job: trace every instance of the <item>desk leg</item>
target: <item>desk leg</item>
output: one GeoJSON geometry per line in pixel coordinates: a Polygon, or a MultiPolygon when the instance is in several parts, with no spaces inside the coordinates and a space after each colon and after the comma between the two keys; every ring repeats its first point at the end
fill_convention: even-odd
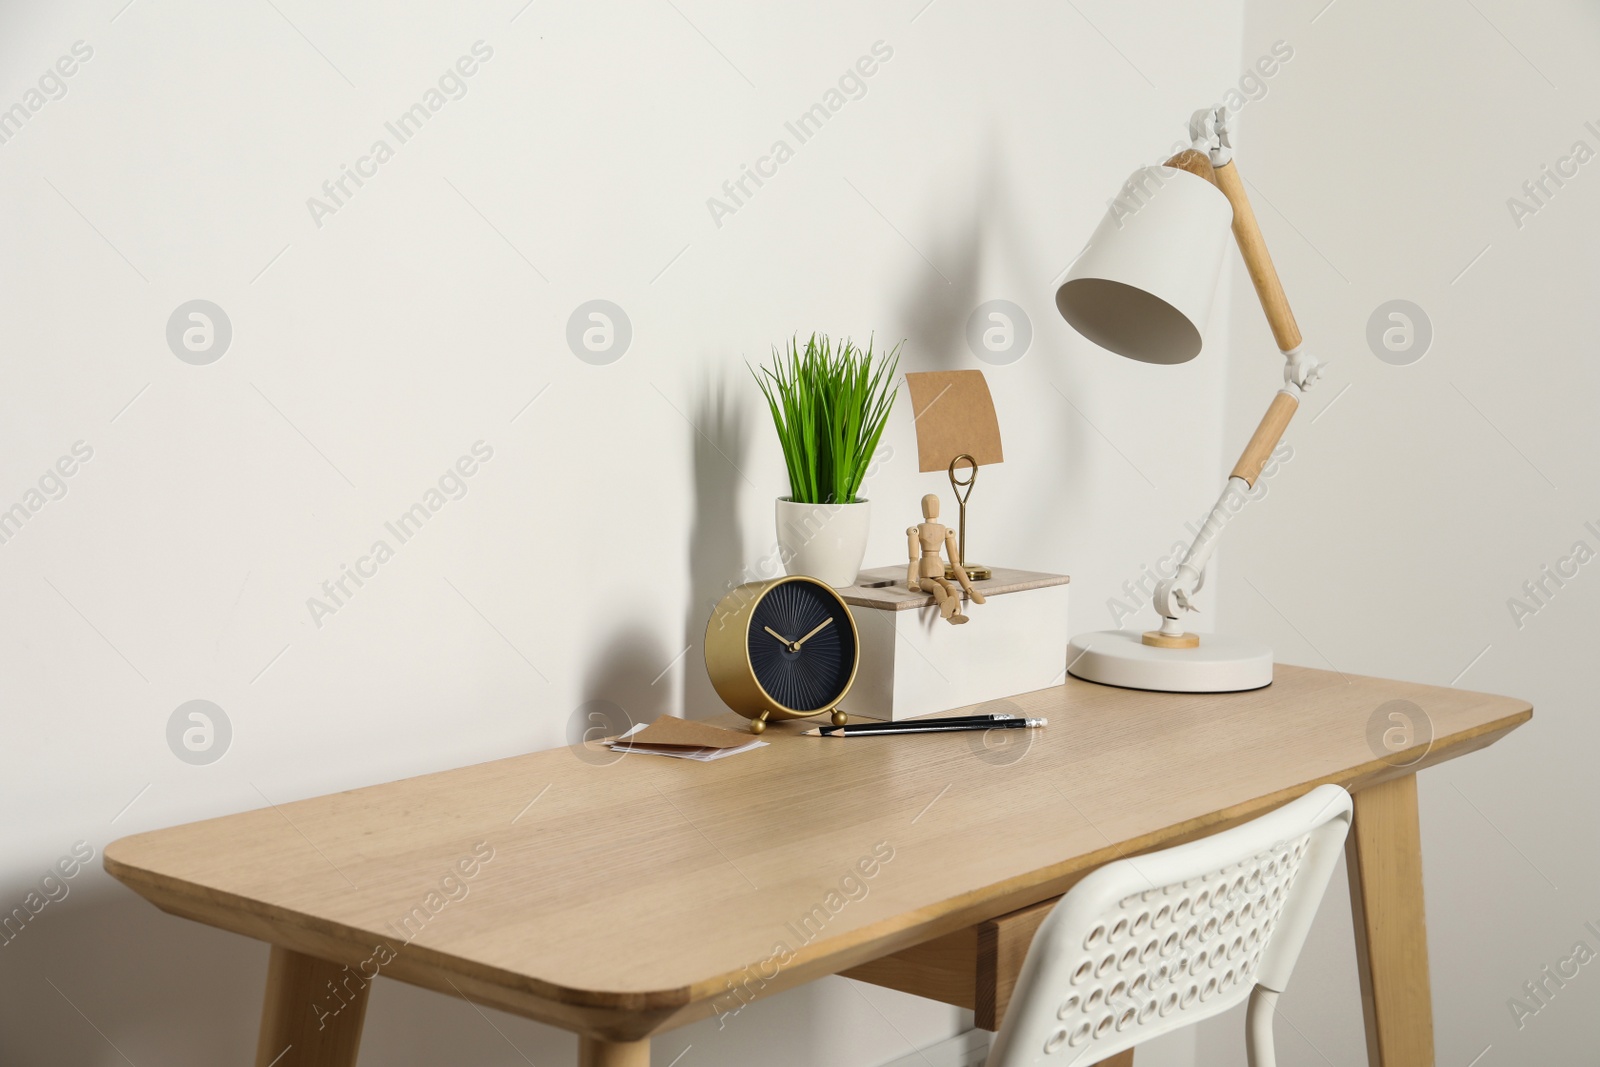
{"type": "Polygon", "coordinates": [[[579,1040],[579,1067],[650,1067],[650,1043],[648,1039],[632,1042],[612,1042],[580,1035],[579,1040]]]}
{"type": "Polygon", "coordinates": [[[1370,1065],[1374,1067],[1434,1067],[1433,1024],[1425,923],[1416,778],[1411,774],[1354,793],[1354,819],[1347,842],[1347,862],[1370,1065]]]}
{"type": "Polygon", "coordinates": [[[273,945],[271,952],[255,1067],[355,1067],[367,1001],[368,983],[342,966],[273,945]]]}

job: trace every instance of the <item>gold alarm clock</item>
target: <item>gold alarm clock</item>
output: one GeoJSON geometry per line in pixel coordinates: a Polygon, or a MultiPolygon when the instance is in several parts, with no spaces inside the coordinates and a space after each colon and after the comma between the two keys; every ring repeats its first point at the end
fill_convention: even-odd
{"type": "Polygon", "coordinates": [[[761,734],[769,720],[812,717],[829,711],[836,726],[846,723],[846,713],[838,708],[854,681],[859,663],[859,635],[850,609],[832,587],[813,577],[795,575],[741,585],[724,596],[711,615],[703,648],[708,674],[719,696],[733,710],[751,720],[750,731],[761,734]]]}

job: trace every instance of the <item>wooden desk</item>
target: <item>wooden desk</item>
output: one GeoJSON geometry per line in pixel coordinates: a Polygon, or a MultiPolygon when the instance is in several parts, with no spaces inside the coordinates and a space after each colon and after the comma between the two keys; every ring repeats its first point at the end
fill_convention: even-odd
{"type": "Polygon", "coordinates": [[[1414,771],[1488,745],[1532,716],[1528,703],[1503,697],[1279,665],[1275,684],[1253,693],[1198,697],[1119,690],[1079,681],[1015,698],[1028,713],[1051,719],[1025,750],[985,751],[981,734],[844,740],[798,737],[805,724],[774,724],[769,747],[711,764],[633,755],[605,765],[587,750],[552,750],[123,838],[105,849],[106,870],[164,910],[273,944],[257,1067],[348,1067],[355,1059],[370,976],[380,974],[577,1031],[585,1067],[647,1067],[649,1035],[740,1008],[747,1000],[841,972],[977,1008],[984,1025],[997,1025],[1027,942],[1046,905],[1097,864],[1222,829],[1330,781],[1352,789],[1357,810],[1348,852],[1373,1065],[1432,1067],[1432,1034],[1414,771]],[[1373,713],[1390,700],[1410,700],[1432,721],[1432,746],[1396,755],[1368,741],[1373,713]]]}

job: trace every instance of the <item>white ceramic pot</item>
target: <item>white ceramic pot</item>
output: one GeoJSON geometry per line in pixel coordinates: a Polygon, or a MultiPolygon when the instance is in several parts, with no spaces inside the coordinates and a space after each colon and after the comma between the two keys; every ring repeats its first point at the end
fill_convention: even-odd
{"type": "Polygon", "coordinates": [[[848,504],[820,504],[796,503],[787,497],[776,500],[776,525],[780,555],[788,574],[815,577],[834,587],[854,585],[866,551],[870,522],[870,504],[864,500],[848,504]]]}

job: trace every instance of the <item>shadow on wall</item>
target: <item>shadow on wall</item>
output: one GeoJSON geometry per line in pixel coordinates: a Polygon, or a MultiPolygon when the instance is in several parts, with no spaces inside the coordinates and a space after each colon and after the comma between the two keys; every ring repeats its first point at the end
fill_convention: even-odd
{"type": "MultiPolygon", "coordinates": [[[[125,1067],[128,1063],[169,1067],[210,1067],[251,1062],[259,1024],[268,956],[266,944],[164,914],[101,873],[97,884],[82,887],[0,949],[0,1064],[9,1067],[125,1067]]],[[[575,1040],[567,1033],[489,1009],[480,1010],[461,1000],[382,979],[374,983],[360,1062],[406,1067],[450,1063],[501,1067],[575,1062],[575,1040]]]]}
{"type": "Polygon", "coordinates": [[[953,213],[934,220],[926,231],[935,235],[927,246],[928,269],[915,273],[911,286],[903,291],[895,304],[906,331],[901,371],[969,369],[977,363],[965,343],[965,323],[978,301],[983,249],[982,230],[985,223],[984,200],[992,195],[992,171],[980,181],[975,209],[953,227],[948,220],[956,217],[953,213]]]}
{"type": "MultiPolygon", "coordinates": [[[[251,1062],[260,1019],[268,957],[266,944],[165,914],[98,871],[95,884],[82,886],[0,949],[0,1063],[7,1067],[213,1067],[251,1062]]],[[[434,1067],[441,1064],[505,1067],[576,1063],[576,1042],[572,1034],[515,1016],[381,977],[373,983],[359,1062],[394,1067],[434,1067]]],[[[829,978],[750,1005],[724,1024],[712,1016],[657,1038],[657,1064],[672,1061],[693,1044],[700,1062],[800,1067],[836,1061],[862,1044],[860,1030],[816,1026],[815,1019],[837,1018],[863,999],[841,979],[829,978]]],[[[902,1039],[893,1030],[874,1037],[891,1044],[902,1039]]]]}
{"type": "MultiPolygon", "coordinates": [[[[0,1065],[7,1067],[124,1067],[128,1064],[197,1067],[250,1063],[260,1019],[269,954],[265,943],[163,913],[101,871],[96,864],[72,882],[72,891],[0,943],[0,1065]]],[[[463,1064],[492,1067],[576,1062],[576,1043],[571,1033],[382,977],[373,983],[361,1050],[361,1063],[405,1067],[463,1064]]],[[[860,1036],[817,1027],[813,1020],[838,1015],[843,979],[829,979],[781,994],[782,1005],[768,999],[742,1010],[731,1027],[709,1017],[657,1040],[670,1059],[694,1043],[710,1054],[709,1063],[764,1063],[787,1067],[837,1061],[844,1048],[854,1049],[860,1036]]],[[[629,669],[629,651],[649,650],[629,633],[612,645],[617,654],[597,660],[592,676],[624,679],[622,686],[592,688],[639,702],[639,672],[629,669]],[[619,676],[602,670],[606,663],[621,664],[619,676]]]]}
{"type": "Polygon", "coordinates": [[[61,1065],[164,1064],[170,1067],[210,1067],[214,1064],[247,1062],[253,1048],[266,972],[267,950],[263,944],[163,914],[98,871],[94,883],[75,887],[69,897],[45,911],[13,940],[0,947],[0,1062],[9,1067],[57,1067],[61,1065]]]}
{"type": "Polygon", "coordinates": [[[968,342],[968,321],[981,302],[1002,297],[1027,304],[1037,293],[1013,291],[1018,278],[1033,282],[1034,267],[1024,257],[1034,228],[1014,214],[1002,165],[1003,150],[991,131],[979,153],[983,163],[970,189],[952,186],[944,192],[951,209],[940,210],[919,232],[933,234],[923,249],[930,264],[895,301],[907,333],[907,355],[911,370],[984,369],[968,342]],[[958,210],[963,201],[971,206],[965,211],[958,210]]]}
{"type": "Polygon", "coordinates": [[[648,722],[671,710],[670,686],[663,672],[674,654],[662,646],[657,636],[642,626],[632,624],[615,632],[599,644],[599,653],[591,659],[584,671],[583,700],[570,716],[567,743],[572,744],[625,731],[631,723],[648,722]]]}
{"type": "MultiPolygon", "coordinates": [[[[1060,358],[1065,350],[1087,350],[1090,355],[1106,355],[1073,332],[1055,313],[1054,290],[1081,247],[1045,250],[1047,260],[1059,255],[1058,276],[1044,279],[1026,255],[1036,229],[1014,212],[1003,164],[1004,153],[991,134],[980,155],[985,161],[971,191],[971,208],[963,214],[952,210],[937,217],[922,231],[936,234],[924,249],[933,266],[900,294],[897,305],[908,336],[903,370],[981,369],[996,396],[1002,428],[1008,424],[1004,407],[1007,385],[1021,381],[1057,413],[1040,439],[1054,454],[1031,457],[1032,463],[1052,471],[1051,491],[1024,495],[1018,500],[1017,529],[1060,528],[1073,517],[1067,496],[1055,487],[1084,486],[1092,475],[1090,456],[1103,443],[1056,388],[1081,406],[1096,377],[1084,360],[1060,358]],[[1032,344],[1019,361],[1006,365],[990,365],[978,359],[968,339],[968,322],[979,305],[991,299],[1007,299],[1031,309],[1032,344]]],[[[947,508],[955,507],[944,475],[928,472],[917,485],[941,495],[947,508]]],[[[1039,560],[1033,564],[1049,569],[1062,561],[1039,560]]],[[[950,199],[968,194],[952,189],[950,199]]]]}
{"type": "MultiPolygon", "coordinates": [[[[704,365],[716,368],[703,374],[691,418],[698,431],[691,429],[693,462],[692,521],[689,543],[689,598],[681,647],[689,648],[672,672],[681,678],[684,718],[703,719],[728,711],[713,689],[704,668],[703,643],[709,614],[724,594],[743,582],[766,576],[746,571],[746,553],[740,518],[740,493],[751,486],[741,470],[750,440],[748,409],[737,403],[738,391],[743,385],[756,389],[742,361],[735,370],[707,358],[704,365]]],[[[775,541],[759,552],[764,559],[775,553],[775,541]]]]}

